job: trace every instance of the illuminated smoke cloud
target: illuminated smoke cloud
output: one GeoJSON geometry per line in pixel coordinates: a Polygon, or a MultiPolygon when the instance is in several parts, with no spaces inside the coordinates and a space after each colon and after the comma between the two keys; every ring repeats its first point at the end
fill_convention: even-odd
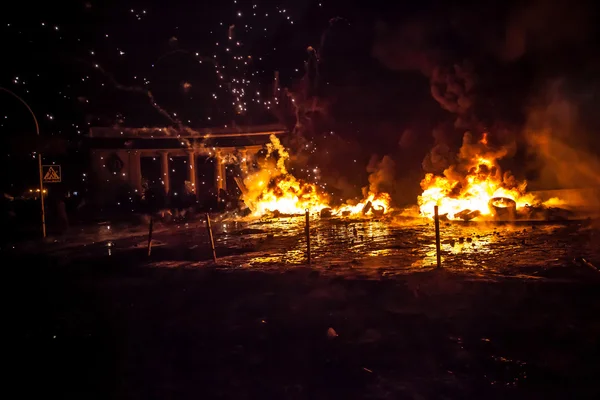
{"type": "Polygon", "coordinates": [[[473,64],[450,53],[440,45],[436,44],[435,37],[441,35],[449,26],[442,16],[431,14],[409,18],[395,29],[383,23],[379,23],[376,28],[376,39],[371,53],[388,68],[396,70],[418,71],[429,79],[431,97],[445,110],[455,115],[453,126],[441,123],[433,130],[434,146],[422,162],[423,169],[428,172],[441,173],[453,163],[455,155],[450,148],[456,131],[472,129],[478,124],[474,109],[477,79],[473,64]]]}
{"type": "MultiPolygon", "coordinates": [[[[306,134],[311,137],[314,132],[314,127],[313,123],[316,116],[324,116],[328,115],[329,104],[327,99],[317,96],[319,88],[319,65],[320,61],[317,52],[313,46],[307,46],[307,59],[305,62],[305,72],[301,82],[301,90],[293,91],[288,88],[284,88],[281,92],[280,102],[289,106],[293,112],[295,118],[294,131],[297,135],[302,136],[306,134]]],[[[296,140],[304,140],[303,138],[296,140]]]]}
{"type": "MultiPolygon", "coordinates": [[[[528,62],[536,61],[529,66],[542,70],[556,62],[564,62],[565,50],[570,54],[587,54],[593,37],[590,33],[596,13],[590,6],[593,2],[585,2],[576,6],[568,0],[547,1],[543,0],[531,0],[514,3],[508,2],[492,7],[485,3],[462,6],[451,3],[444,4],[434,10],[413,13],[407,12],[394,26],[381,22],[376,25],[376,35],[372,51],[373,56],[389,69],[399,71],[418,71],[431,79],[431,93],[444,109],[456,114],[456,127],[464,130],[473,128],[473,112],[475,85],[479,79],[486,79],[477,87],[484,86],[488,89],[487,96],[500,96],[507,89],[495,84],[500,81],[496,75],[481,76],[492,64],[500,74],[511,68],[510,62],[526,58],[528,62]],[[468,59],[472,64],[463,61],[468,59]]],[[[524,102],[528,99],[528,93],[519,98],[524,102]]],[[[512,104],[513,108],[518,108],[522,104],[512,104]]]]}
{"type": "Polygon", "coordinates": [[[370,174],[368,178],[370,186],[363,188],[363,196],[366,197],[370,194],[391,193],[393,190],[393,185],[395,178],[395,170],[396,166],[395,163],[390,156],[386,155],[380,159],[375,155],[371,157],[366,171],[370,174]]]}
{"type": "Polygon", "coordinates": [[[455,155],[447,142],[446,138],[445,129],[440,126],[433,130],[434,146],[427,154],[422,163],[423,171],[431,173],[441,173],[449,167],[454,160],[455,155]]]}
{"type": "Polygon", "coordinates": [[[536,160],[535,170],[539,171],[538,181],[544,186],[568,188],[596,186],[600,185],[600,158],[595,154],[589,142],[592,137],[580,121],[578,102],[570,98],[565,93],[562,82],[554,81],[549,84],[536,105],[529,110],[527,123],[524,131],[525,137],[530,147],[530,151],[536,160]]]}
{"type": "Polygon", "coordinates": [[[475,84],[475,79],[472,67],[465,63],[464,65],[455,64],[450,68],[436,67],[433,71],[430,80],[431,93],[434,99],[446,110],[459,115],[466,115],[471,109],[473,105],[474,97],[473,89],[475,84]]]}

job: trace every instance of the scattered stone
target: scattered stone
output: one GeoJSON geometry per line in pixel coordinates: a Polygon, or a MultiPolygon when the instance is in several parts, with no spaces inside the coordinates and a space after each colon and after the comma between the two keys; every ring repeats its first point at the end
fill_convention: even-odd
{"type": "Polygon", "coordinates": [[[337,332],[331,327],[327,329],[327,335],[328,339],[333,339],[339,336],[337,332]]]}

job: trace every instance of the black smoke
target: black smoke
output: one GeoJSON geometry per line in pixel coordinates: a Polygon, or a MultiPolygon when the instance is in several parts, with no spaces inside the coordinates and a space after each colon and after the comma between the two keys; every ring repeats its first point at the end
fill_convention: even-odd
{"type": "MultiPolygon", "coordinates": [[[[319,44],[311,44],[318,55],[318,78],[310,96],[312,105],[326,105],[297,131],[310,145],[311,152],[300,157],[303,163],[326,165],[331,179],[328,187],[335,188],[339,180],[348,192],[348,181],[359,196],[361,187],[368,183],[367,165],[373,155],[393,160],[395,187],[401,187],[394,199],[398,204],[412,204],[420,190],[419,182],[425,172],[440,172],[456,162],[463,135],[468,131],[478,134],[488,131],[491,144],[508,150],[501,167],[512,170],[518,178],[540,178],[541,165],[552,159],[535,153],[535,143],[527,133],[534,111],[548,108],[547,88],[558,79],[571,91],[575,88],[592,93],[567,97],[574,107],[587,110],[597,97],[598,79],[591,71],[596,71],[600,61],[595,50],[599,32],[594,22],[600,9],[593,2],[545,1],[494,1],[452,2],[430,1],[409,5],[369,2],[368,12],[351,11],[349,17],[331,19],[319,44]],[[582,74],[591,81],[587,87],[581,84],[582,74]],[[354,150],[351,155],[341,147],[354,150]]],[[[578,119],[578,129],[570,129],[568,135],[578,143],[591,143],[579,137],[588,134],[598,122],[587,115],[578,119]]],[[[540,185],[558,185],[545,177],[540,185]]]]}

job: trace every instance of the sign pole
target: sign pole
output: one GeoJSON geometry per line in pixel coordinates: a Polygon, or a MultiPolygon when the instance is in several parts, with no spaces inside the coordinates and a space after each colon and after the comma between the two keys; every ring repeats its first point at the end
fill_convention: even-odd
{"type": "MultiPolygon", "coordinates": [[[[45,217],[44,196],[43,185],[42,162],[42,156],[41,152],[38,152],[38,164],[39,170],[40,190],[41,208],[42,226],[42,230],[43,238],[46,238],[46,226],[45,217]]],[[[26,102],[20,97],[11,91],[5,88],[0,87],[0,91],[6,92],[10,94],[19,100],[28,110],[32,116],[34,120],[36,129],[36,133],[38,137],[40,136],[39,125],[36,117],[32,110],[26,102]]]]}
{"type": "MultiPolygon", "coordinates": [[[[46,238],[46,232],[45,211],[44,194],[43,177],[42,160],[42,156],[41,151],[38,155],[39,180],[40,184],[40,190],[41,208],[42,228],[43,238],[46,238]]],[[[36,126],[37,128],[37,121],[36,126]]],[[[39,130],[38,133],[39,136],[39,130]]]]}

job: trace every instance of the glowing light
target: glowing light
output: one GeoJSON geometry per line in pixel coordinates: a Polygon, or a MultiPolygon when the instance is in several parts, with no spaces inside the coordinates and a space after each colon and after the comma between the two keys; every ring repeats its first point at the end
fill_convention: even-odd
{"type": "Polygon", "coordinates": [[[320,191],[319,186],[297,178],[288,172],[285,164],[290,157],[288,152],[276,136],[271,135],[270,142],[267,146],[267,154],[265,159],[259,166],[259,170],[245,177],[244,182],[246,190],[242,198],[251,210],[254,216],[260,216],[275,212],[291,215],[303,214],[307,210],[311,213],[320,212],[324,209],[331,209],[331,215],[340,216],[356,216],[365,214],[374,215],[381,215],[390,210],[390,196],[386,193],[369,193],[363,201],[353,205],[348,204],[338,207],[329,207],[330,199],[328,195],[320,191]]]}
{"type": "Polygon", "coordinates": [[[440,215],[446,215],[449,220],[459,219],[458,214],[466,210],[480,215],[474,218],[483,219],[491,217],[493,212],[489,202],[494,198],[507,198],[514,201],[518,209],[527,205],[537,205],[541,203],[534,195],[526,193],[526,181],[519,182],[509,173],[502,173],[498,160],[505,156],[507,151],[503,149],[495,150],[489,147],[487,134],[483,134],[482,139],[478,142],[472,144],[470,134],[466,134],[460,151],[458,164],[452,166],[445,170],[443,176],[427,173],[421,184],[423,191],[418,200],[421,215],[432,219],[434,215],[434,206],[438,205],[440,215]]]}

